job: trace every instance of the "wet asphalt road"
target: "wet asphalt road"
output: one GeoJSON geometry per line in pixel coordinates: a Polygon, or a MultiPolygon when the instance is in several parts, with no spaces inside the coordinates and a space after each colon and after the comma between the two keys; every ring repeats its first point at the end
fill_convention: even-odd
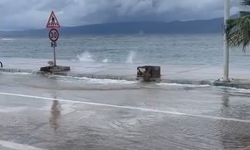
{"type": "Polygon", "coordinates": [[[46,77],[38,75],[18,74],[1,74],[0,85],[0,149],[61,150],[169,150],[214,150],[218,149],[235,150],[246,150],[250,149],[250,91],[246,90],[225,88],[221,87],[169,84],[146,84],[129,81],[97,80],[90,80],[68,79],[57,77],[46,77]]]}

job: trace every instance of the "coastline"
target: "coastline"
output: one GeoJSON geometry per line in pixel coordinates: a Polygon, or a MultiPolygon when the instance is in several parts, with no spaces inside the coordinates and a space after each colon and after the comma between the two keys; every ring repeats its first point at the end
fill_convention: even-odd
{"type": "MultiPolygon", "coordinates": [[[[231,74],[232,77],[231,82],[226,83],[219,80],[220,70],[222,68],[208,65],[190,65],[184,67],[180,65],[161,65],[162,74],[160,83],[190,84],[197,85],[205,85],[224,86],[233,87],[237,88],[250,89],[250,80],[249,76],[250,72],[243,68],[233,68],[231,74]]],[[[136,81],[136,68],[142,64],[127,64],[124,67],[124,64],[97,63],[89,63],[84,62],[63,60],[59,60],[59,63],[65,65],[69,65],[73,68],[71,72],[54,74],[55,75],[76,78],[83,78],[104,79],[119,80],[136,81]]],[[[44,59],[27,59],[21,58],[16,60],[16,58],[12,58],[4,60],[4,68],[0,68],[0,72],[5,73],[18,73],[43,74],[39,70],[39,66],[45,65],[48,60],[44,59]],[[30,62],[28,63],[21,63],[23,62],[30,62]]]]}

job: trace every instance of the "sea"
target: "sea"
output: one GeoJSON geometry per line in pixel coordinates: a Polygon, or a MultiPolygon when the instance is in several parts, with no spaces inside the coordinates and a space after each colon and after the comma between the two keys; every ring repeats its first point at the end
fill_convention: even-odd
{"type": "MultiPolygon", "coordinates": [[[[87,71],[88,73],[97,72],[107,68],[102,74],[109,74],[110,71],[115,73],[122,72],[123,76],[127,69],[127,74],[136,73],[136,66],[151,65],[157,65],[162,67],[163,76],[168,75],[168,78],[176,78],[176,77],[185,79],[196,74],[195,79],[197,80],[206,79],[213,80],[222,77],[223,67],[223,34],[196,34],[192,35],[188,34],[166,35],[146,35],[137,34],[135,35],[88,35],[73,37],[63,37],[57,42],[56,55],[58,62],[62,61],[62,65],[69,65],[78,73],[83,73],[87,71]],[[88,72],[88,68],[92,68],[92,71],[88,72]],[[188,74],[188,72],[192,72],[194,74],[188,74]],[[200,73],[199,77],[196,76],[200,73]]],[[[26,68],[35,70],[39,70],[39,67],[47,65],[47,61],[53,61],[53,50],[50,46],[50,40],[46,37],[3,38],[3,36],[0,40],[0,57],[4,65],[5,66],[13,68],[26,68]]],[[[247,76],[245,72],[246,70],[247,72],[250,65],[250,61],[248,51],[243,52],[241,48],[233,48],[230,52],[230,67],[232,75],[232,78],[243,77],[247,76]]]]}
{"type": "MultiPolygon", "coordinates": [[[[48,62],[53,60],[53,51],[48,37],[34,37],[0,38],[0,60],[3,64],[0,75],[0,149],[68,150],[73,149],[100,150],[157,150],[168,149],[191,150],[213,150],[217,149],[236,150],[245,150],[250,149],[250,90],[246,89],[218,86],[213,85],[214,81],[223,78],[223,34],[185,34],[167,35],[163,34],[105,35],[62,36],[57,43],[56,51],[57,65],[71,66],[71,71],[66,75],[40,74],[40,67],[48,65],[48,62]],[[136,80],[137,66],[156,65],[161,67],[161,82],[146,83],[136,80]]],[[[250,76],[250,57],[248,48],[244,53],[240,48],[230,48],[230,79],[243,79],[249,82],[250,76]]]]}
{"type": "MultiPolygon", "coordinates": [[[[174,65],[205,65],[218,66],[223,64],[223,34],[196,34],[192,35],[188,34],[178,35],[139,35],[89,35],[74,37],[63,37],[56,43],[58,44],[57,51],[57,59],[62,60],[97,63],[122,64],[151,64],[174,65]]],[[[46,37],[41,38],[36,37],[28,38],[27,37],[21,38],[4,38],[3,36],[0,40],[0,51],[1,49],[0,57],[4,59],[6,58],[43,59],[49,59],[53,58],[53,52],[50,46],[50,40],[46,37]]],[[[233,65],[241,65],[245,66],[250,64],[247,53],[242,53],[241,49],[231,50],[231,61],[233,65]]]]}

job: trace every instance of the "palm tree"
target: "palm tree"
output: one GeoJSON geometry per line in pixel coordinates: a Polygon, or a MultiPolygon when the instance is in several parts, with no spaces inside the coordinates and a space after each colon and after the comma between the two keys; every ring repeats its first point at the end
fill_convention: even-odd
{"type": "MultiPolygon", "coordinates": [[[[250,43],[250,12],[244,11],[245,10],[241,11],[240,12],[240,16],[237,18],[229,19],[227,22],[227,26],[226,31],[227,39],[229,46],[234,47],[240,47],[242,46],[244,52],[246,49],[246,48],[250,43]]],[[[242,6],[250,6],[250,0],[242,0],[241,3],[242,6]]]]}
{"type": "Polygon", "coordinates": [[[242,0],[241,4],[244,5],[250,5],[250,0],[242,0]]]}

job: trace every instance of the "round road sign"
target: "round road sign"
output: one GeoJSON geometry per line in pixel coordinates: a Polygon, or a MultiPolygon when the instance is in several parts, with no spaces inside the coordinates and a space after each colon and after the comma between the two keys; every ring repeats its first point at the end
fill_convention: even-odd
{"type": "Polygon", "coordinates": [[[57,29],[51,29],[49,32],[49,38],[52,42],[56,42],[59,38],[59,33],[57,29]]]}

